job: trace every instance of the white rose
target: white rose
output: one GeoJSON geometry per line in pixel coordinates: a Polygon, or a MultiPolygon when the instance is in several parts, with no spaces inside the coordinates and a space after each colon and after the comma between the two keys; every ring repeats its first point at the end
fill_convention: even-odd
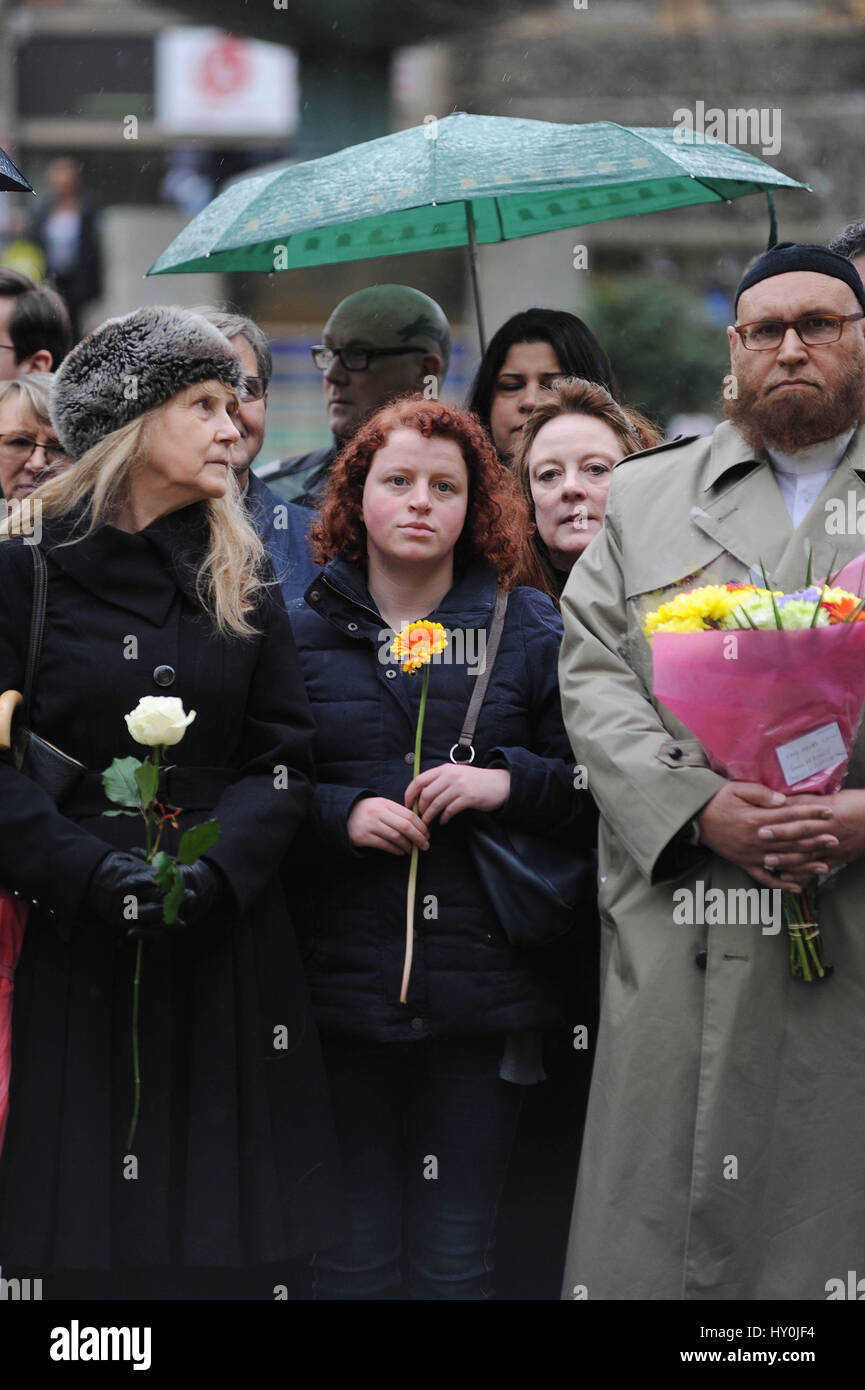
{"type": "Polygon", "coordinates": [[[146,746],[171,746],[180,742],[188,726],[196,717],[196,711],[185,714],[181,698],[175,697],[163,697],[147,696],[141,698],[136,708],[124,717],[130,734],[135,741],[146,746]]]}

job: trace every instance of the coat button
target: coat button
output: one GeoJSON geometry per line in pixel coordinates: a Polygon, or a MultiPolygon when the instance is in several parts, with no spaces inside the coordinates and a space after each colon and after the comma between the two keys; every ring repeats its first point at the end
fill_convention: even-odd
{"type": "Polygon", "coordinates": [[[695,963],[698,968],[705,971],[707,967],[707,957],[708,953],[706,948],[699,948],[695,954],[695,963]]]}
{"type": "Polygon", "coordinates": [[[683,755],[681,747],[673,746],[668,749],[668,756],[673,759],[676,760],[680,759],[683,755]]]}
{"type": "Polygon", "coordinates": [[[414,754],[411,750],[404,755],[404,760],[406,764],[412,765],[414,761],[414,754]]]}
{"type": "Polygon", "coordinates": [[[416,1032],[422,1031],[424,1027],[424,1023],[423,1019],[419,1017],[416,1017],[411,1020],[411,1029],[416,1032]]]}
{"type": "Polygon", "coordinates": [[[354,632],[358,630],[358,624],[355,622],[349,622],[347,625],[347,631],[354,632]]]}
{"type": "Polygon", "coordinates": [[[174,683],[176,675],[174,668],[169,665],[159,665],[153,672],[153,679],[160,687],[167,687],[174,683]]]}
{"type": "Polygon", "coordinates": [[[320,591],[314,590],[309,594],[309,598],[311,602],[320,602],[320,591]]]}
{"type": "Polygon", "coordinates": [[[388,669],[385,674],[387,679],[394,679],[396,676],[396,671],[388,669]]]}

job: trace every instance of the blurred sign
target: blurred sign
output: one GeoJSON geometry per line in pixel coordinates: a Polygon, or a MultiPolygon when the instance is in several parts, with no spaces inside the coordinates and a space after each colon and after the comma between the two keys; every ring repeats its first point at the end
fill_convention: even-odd
{"type": "Polygon", "coordinates": [[[63,35],[38,34],[22,39],[16,53],[18,115],[23,118],[67,117],[88,120],[117,120],[117,141],[122,144],[122,131],[119,118],[133,112],[141,121],[152,118],[153,42],[151,38],[131,35],[63,35]]]}
{"type": "Polygon", "coordinates": [[[156,40],[155,116],[157,125],[167,132],[185,135],[212,135],[217,133],[289,135],[296,129],[299,115],[299,101],[296,53],[281,45],[244,40],[211,28],[185,27],[163,31],[156,40]]]}

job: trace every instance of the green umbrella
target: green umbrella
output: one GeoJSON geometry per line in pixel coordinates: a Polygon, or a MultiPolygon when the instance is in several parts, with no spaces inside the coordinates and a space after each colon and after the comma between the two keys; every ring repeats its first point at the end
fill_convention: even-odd
{"type": "Polygon", "coordinates": [[[245,179],[224,191],[187,226],[156,261],[147,274],[209,271],[268,272],[465,245],[471,248],[475,301],[483,340],[476,262],[476,245],[510,240],[605,220],[707,202],[724,201],[777,187],[807,188],[748,153],[686,129],[627,128],[608,122],[574,125],[511,118],[454,114],[301,164],[283,166],[245,179]]]}

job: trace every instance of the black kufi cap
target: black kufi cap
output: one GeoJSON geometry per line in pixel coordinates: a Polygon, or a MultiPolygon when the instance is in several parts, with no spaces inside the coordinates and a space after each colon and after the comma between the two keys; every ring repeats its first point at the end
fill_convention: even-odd
{"type": "Polygon", "coordinates": [[[763,280],[777,275],[799,271],[809,271],[829,276],[841,280],[851,288],[861,306],[865,311],[865,287],[860,276],[852,262],[823,246],[814,244],[778,243],[761,255],[743,277],[737,289],[735,299],[736,307],[743,292],[763,280]]]}

